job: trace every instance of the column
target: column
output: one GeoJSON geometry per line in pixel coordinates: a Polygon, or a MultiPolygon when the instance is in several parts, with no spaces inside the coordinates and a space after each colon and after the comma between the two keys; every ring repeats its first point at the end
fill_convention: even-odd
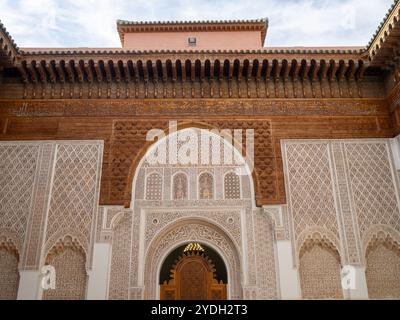
{"type": "Polygon", "coordinates": [[[94,246],[93,269],[89,272],[88,287],[87,296],[87,300],[107,300],[110,268],[111,250],[111,243],[95,243],[94,246]]]}
{"type": "Polygon", "coordinates": [[[17,300],[37,300],[39,299],[39,295],[41,278],[41,273],[38,271],[20,271],[20,276],[19,287],[18,291],[17,300]]]}
{"type": "Polygon", "coordinates": [[[280,289],[281,299],[285,300],[296,299],[301,299],[300,283],[299,281],[298,270],[294,266],[292,251],[292,245],[290,240],[279,240],[276,242],[277,248],[278,268],[280,289]]]}

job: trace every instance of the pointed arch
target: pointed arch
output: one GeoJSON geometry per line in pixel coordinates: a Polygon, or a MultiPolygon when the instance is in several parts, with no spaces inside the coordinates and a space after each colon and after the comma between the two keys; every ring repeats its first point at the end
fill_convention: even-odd
{"type": "Polygon", "coordinates": [[[366,250],[366,271],[365,271],[369,297],[373,299],[400,299],[400,244],[391,237],[391,235],[382,231],[379,232],[371,238],[366,250]]]}
{"type": "Polygon", "coordinates": [[[163,180],[161,175],[157,172],[151,172],[151,173],[147,175],[145,182],[145,196],[146,200],[162,200],[163,190],[163,180]]]}
{"type": "MultiPolygon", "coordinates": [[[[125,208],[129,208],[131,205],[132,198],[133,182],[139,166],[144,157],[148,152],[153,145],[159,141],[147,141],[143,146],[140,152],[136,155],[131,164],[127,177],[127,181],[125,191],[124,200],[125,198],[124,204],[125,208]]],[[[214,130],[218,130],[218,128],[207,123],[203,122],[198,122],[190,121],[188,122],[178,123],[177,128],[178,131],[190,128],[199,129],[214,130]]],[[[251,187],[253,188],[253,192],[252,199],[255,203],[256,200],[256,196],[259,192],[260,185],[257,170],[255,167],[254,170],[250,173],[251,183],[251,187]]],[[[169,128],[165,127],[166,128],[161,128],[167,136],[169,128]]],[[[242,151],[246,152],[245,147],[242,151]]]]}
{"type": "Polygon", "coordinates": [[[180,171],[176,173],[175,173],[172,178],[172,199],[177,200],[187,200],[189,196],[189,183],[188,178],[186,173],[180,171]]]}
{"type": "Polygon", "coordinates": [[[304,241],[299,251],[299,274],[301,290],[303,299],[343,299],[343,293],[341,285],[341,268],[340,255],[334,244],[325,237],[321,236],[319,233],[315,233],[304,241]]]}
{"type": "Polygon", "coordinates": [[[202,200],[213,199],[215,198],[214,191],[215,190],[214,185],[214,177],[212,173],[208,172],[203,172],[199,175],[198,182],[198,198],[202,200]]]}
{"type": "Polygon", "coordinates": [[[224,198],[227,199],[240,199],[242,194],[241,189],[241,180],[239,175],[237,175],[234,171],[230,171],[224,175],[224,198]]]}
{"type": "Polygon", "coordinates": [[[19,270],[18,266],[20,257],[18,250],[16,246],[12,240],[5,237],[0,237],[0,300],[16,300],[17,298],[20,277],[19,274],[19,270]]]}
{"type": "Polygon", "coordinates": [[[84,300],[86,296],[87,281],[86,262],[86,254],[82,246],[77,239],[73,238],[70,236],[66,236],[63,238],[58,240],[55,245],[51,248],[46,257],[45,264],[54,266],[56,273],[56,290],[47,290],[43,292],[43,300],[84,300]]]}

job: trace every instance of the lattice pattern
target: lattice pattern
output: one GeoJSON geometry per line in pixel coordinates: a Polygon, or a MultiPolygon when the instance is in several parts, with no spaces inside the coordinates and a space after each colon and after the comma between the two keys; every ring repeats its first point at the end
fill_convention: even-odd
{"type": "Polygon", "coordinates": [[[214,186],[213,188],[214,180],[212,174],[208,173],[204,173],[200,175],[199,180],[199,199],[212,199],[214,196],[214,186]]]}
{"type": "Polygon", "coordinates": [[[111,273],[110,271],[109,299],[129,299],[129,268],[130,262],[131,240],[132,235],[131,220],[131,216],[124,216],[124,217],[115,228],[112,244],[111,273]]]}
{"type": "Polygon", "coordinates": [[[46,264],[54,266],[56,273],[56,290],[47,290],[43,292],[43,300],[84,300],[86,295],[86,288],[87,278],[85,266],[86,261],[85,254],[82,247],[77,242],[68,237],[62,241],[59,241],[52,249],[49,253],[46,259],[46,264]]]}
{"type": "Polygon", "coordinates": [[[277,297],[276,271],[274,247],[272,221],[264,212],[259,212],[254,215],[254,229],[255,235],[256,253],[257,285],[258,288],[257,299],[273,299],[277,297]]]}
{"type": "Polygon", "coordinates": [[[19,242],[23,241],[26,231],[28,217],[31,209],[31,204],[35,179],[35,174],[37,166],[37,161],[39,154],[39,145],[29,145],[25,144],[11,145],[0,145],[0,229],[6,230],[15,234],[19,242]]]}
{"type": "Polygon", "coordinates": [[[343,298],[343,294],[341,285],[340,268],[340,263],[338,259],[338,253],[332,249],[320,243],[315,243],[306,249],[305,249],[300,259],[300,265],[299,269],[302,297],[305,299],[339,299],[343,298]]]}
{"type": "Polygon", "coordinates": [[[356,209],[361,237],[372,225],[386,224],[399,231],[400,231],[400,218],[399,209],[396,197],[396,192],[392,176],[391,168],[386,141],[379,143],[348,143],[345,147],[347,158],[352,192],[356,209]]]}
{"type": "Polygon", "coordinates": [[[162,177],[157,173],[152,173],[147,177],[146,186],[146,200],[162,200],[162,177]]]}
{"type": "Polygon", "coordinates": [[[187,199],[188,195],[188,184],[187,177],[184,173],[179,173],[174,176],[173,181],[173,198],[176,200],[183,200],[187,199]]]}
{"type": "Polygon", "coordinates": [[[68,233],[76,235],[87,251],[89,245],[91,233],[92,222],[97,210],[96,197],[97,182],[98,176],[99,157],[101,150],[100,146],[96,144],[66,144],[58,146],[51,200],[48,220],[47,235],[47,250],[54,243],[56,239],[63,236],[68,233]]]}
{"type": "Polygon", "coordinates": [[[342,227],[341,230],[341,238],[345,240],[346,244],[344,247],[344,251],[343,256],[347,264],[359,264],[361,260],[360,257],[362,256],[359,242],[358,240],[354,221],[356,220],[354,212],[351,209],[351,203],[348,184],[348,174],[346,170],[345,160],[342,143],[337,142],[332,144],[332,150],[336,172],[337,180],[338,199],[340,203],[342,227]]]}
{"type": "Polygon", "coordinates": [[[366,278],[369,297],[373,299],[384,299],[393,298],[400,299],[400,247],[388,241],[383,241],[379,239],[370,244],[367,254],[366,261],[366,278]]]}
{"type": "Polygon", "coordinates": [[[17,250],[14,245],[8,242],[0,241],[0,300],[16,300],[17,298],[19,283],[19,272],[18,268],[19,256],[17,250]]]}
{"type": "Polygon", "coordinates": [[[241,195],[240,188],[240,177],[236,174],[233,172],[229,172],[231,173],[226,174],[224,178],[224,181],[225,199],[240,199],[241,195]]]}
{"type": "Polygon", "coordinates": [[[236,244],[240,247],[242,240],[240,229],[241,229],[241,224],[240,211],[234,209],[226,211],[213,207],[212,211],[201,210],[197,211],[177,210],[175,207],[175,210],[171,209],[160,212],[157,210],[154,211],[150,210],[146,212],[146,218],[145,245],[146,249],[150,242],[164,227],[172,222],[184,217],[189,218],[205,218],[224,228],[232,239],[236,242],[236,244]]]}
{"type": "Polygon", "coordinates": [[[336,234],[338,233],[338,227],[333,193],[328,150],[327,144],[319,144],[315,143],[303,144],[287,144],[287,164],[289,191],[289,195],[291,203],[291,212],[293,216],[296,239],[300,233],[310,227],[315,226],[325,227],[336,234]]]}
{"type": "Polygon", "coordinates": [[[54,152],[57,144],[53,142],[47,142],[40,146],[41,150],[40,155],[39,166],[37,171],[37,175],[35,179],[35,185],[33,193],[34,200],[33,198],[32,210],[28,224],[24,255],[22,258],[22,268],[26,270],[38,270],[40,263],[42,246],[45,235],[45,223],[47,215],[48,203],[51,186],[51,179],[54,157],[54,152]]]}

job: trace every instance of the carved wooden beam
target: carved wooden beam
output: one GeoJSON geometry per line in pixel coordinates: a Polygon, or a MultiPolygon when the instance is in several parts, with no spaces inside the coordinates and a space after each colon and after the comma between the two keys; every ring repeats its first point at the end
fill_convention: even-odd
{"type": "Polygon", "coordinates": [[[84,69],[86,74],[87,80],[88,78],[89,83],[93,83],[94,79],[94,77],[90,63],[91,62],[85,62],[84,65],[84,69]]]}
{"type": "Polygon", "coordinates": [[[162,62],[162,76],[163,82],[167,82],[168,76],[167,64],[166,62],[162,62]]]}
{"type": "Polygon", "coordinates": [[[183,82],[186,81],[186,65],[185,61],[182,62],[181,60],[181,68],[182,80],[183,82]]]}
{"type": "Polygon", "coordinates": [[[321,80],[326,80],[329,69],[329,66],[328,66],[326,61],[325,60],[321,60],[319,64],[320,64],[321,76],[321,80]]]}
{"type": "Polygon", "coordinates": [[[238,76],[238,81],[241,82],[243,74],[244,61],[240,60],[239,61],[238,76]]]}
{"type": "Polygon", "coordinates": [[[253,70],[253,62],[249,61],[249,63],[247,67],[247,71],[245,75],[246,80],[249,80],[251,77],[251,73],[253,70]]]}
{"type": "Polygon", "coordinates": [[[120,83],[122,79],[120,67],[119,62],[118,62],[114,64],[113,65],[116,81],[118,83],[120,83]]]}
{"type": "Polygon", "coordinates": [[[334,81],[335,78],[338,70],[340,66],[338,61],[332,60],[330,63],[330,71],[328,73],[328,77],[330,81],[334,81]]]}
{"type": "Polygon", "coordinates": [[[65,83],[65,73],[63,69],[62,65],[60,61],[56,61],[55,66],[58,76],[59,80],[61,83],[65,83]]]}
{"type": "Polygon", "coordinates": [[[139,62],[135,61],[132,63],[134,75],[134,80],[137,84],[138,83],[140,79],[140,75],[139,70],[138,63],[139,62]]]}
{"type": "Polygon", "coordinates": [[[125,81],[126,83],[130,83],[131,79],[131,73],[129,65],[130,62],[129,61],[125,61],[123,64],[124,73],[125,77],[125,81]]]}
{"type": "Polygon", "coordinates": [[[303,60],[302,63],[302,67],[301,76],[303,80],[305,80],[309,77],[309,73],[311,66],[311,62],[307,60],[303,60]]]}
{"type": "Polygon", "coordinates": [[[26,83],[30,82],[29,81],[29,76],[27,71],[25,67],[22,63],[18,63],[16,67],[20,74],[23,82],[26,83]]]}
{"type": "Polygon", "coordinates": [[[57,79],[55,70],[54,70],[52,62],[46,62],[45,67],[47,71],[47,72],[49,75],[51,83],[55,83],[57,79]]]}
{"type": "Polygon", "coordinates": [[[41,82],[46,83],[47,81],[47,77],[46,72],[41,62],[35,64],[35,67],[38,72],[39,73],[41,82]]]}
{"type": "Polygon", "coordinates": [[[273,66],[273,62],[272,64],[271,62],[267,60],[267,66],[266,73],[265,77],[266,75],[266,80],[268,81],[270,80],[273,66]]]}
{"type": "Polygon", "coordinates": [[[346,74],[347,69],[348,71],[348,66],[349,66],[348,62],[342,61],[341,60],[340,65],[338,72],[338,80],[341,81],[343,80],[346,74]]]}
{"type": "Polygon", "coordinates": [[[215,61],[211,60],[210,63],[210,80],[212,81],[214,80],[215,70],[215,61]]]}
{"type": "Polygon", "coordinates": [[[74,67],[76,72],[78,76],[78,79],[79,83],[83,83],[84,78],[84,74],[83,70],[79,61],[77,61],[74,63],[74,67]]]}
{"type": "Polygon", "coordinates": [[[347,76],[348,80],[353,81],[355,78],[355,74],[357,70],[357,66],[354,61],[355,60],[350,60],[348,65],[349,65],[347,72],[347,76]]]}
{"type": "Polygon", "coordinates": [[[302,63],[297,60],[292,60],[293,75],[292,73],[292,75],[293,81],[297,81],[299,79],[301,70],[302,68],[302,63]]]}
{"type": "Polygon", "coordinates": [[[157,83],[159,78],[158,73],[156,62],[151,62],[151,63],[148,67],[150,72],[151,69],[153,75],[153,79],[152,79],[154,83],[157,83]]]}
{"type": "Polygon", "coordinates": [[[258,60],[258,65],[256,75],[256,79],[258,82],[261,78],[262,74],[263,64],[261,60],[258,60]]]}
{"type": "Polygon", "coordinates": [[[109,82],[109,84],[112,80],[112,76],[110,62],[104,62],[104,67],[106,75],[107,82],[109,82]]]}
{"type": "Polygon", "coordinates": [[[313,60],[311,64],[312,64],[311,79],[314,82],[318,80],[318,77],[320,69],[320,63],[317,61],[313,60]]]}
{"type": "Polygon", "coordinates": [[[100,84],[103,80],[103,75],[100,62],[101,61],[97,62],[94,65],[97,80],[100,84]]]}
{"type": "Polygon", "coordinates": [[[205,79],[205,62],[203,61],[201,61],[200,73],[200,77],[201,81],[204,81],[205,79]]]}
{"type": "Polygon", "coordinates": [[[177,79],[177,61],[174,62],[176,63],[172,63],[172,80],[175,82],[177,79]]]}
{"type": "Polygon", "coordinates": [[[66,62],[65,64],[65,68],[67,72],[68,78],[70,82],[70,83],[74,83],[75,82],[75,78],[72,65],[70,65],[74,63],[72,61],[70,62],[66,62]]]}
{"type": "Polygon", "coordinates": [[[224,74],[224,63],[220,61],[218,73],[218,80],[221,81],[223,80],[224,74]]]}
{"type": "Polygon", "coordinates": [[[274,60],[273,63],[274,66],[273,71],[273,76],[275,81],[278,81],[280,79],[280,75],[282,68],[282,61],[280,60],[274,60]]]}
{"type": "Polygon", "coordinates": [[[196,77],[195,64],[196,63],[192,63],[191,66],[191,72],[190,70],[191,77],[191,81],[194,82],[196,77]]]}
{"type": "Polygon", "coordinates": [[[288,80],[291,69],[291,65],[287,60],[283,60],[282,63],[282,76],[284,81],[287,82],[287,80],[288,80]]]}
{"type": "Polygon", "coordinates": [[[31,63],[27,63],[27,69],[29,74],[31,78],[31,81],[34,83],[38,83],[38,75],[33,65],[34,62],[29,62],[31,63]]]}
{"type": "Polygon", "coordinates": [[[357,69],[356,77],[357,81],[362,81],[364,77],[366,71],[370,64],[369,62],[361,61],[360,60],[358,71],[357,69]]]}

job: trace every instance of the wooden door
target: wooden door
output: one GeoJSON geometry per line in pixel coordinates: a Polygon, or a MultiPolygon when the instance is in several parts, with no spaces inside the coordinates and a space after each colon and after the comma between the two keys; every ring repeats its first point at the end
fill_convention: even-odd
{"type": "Polygon", "coordinates": [[[171,271],[171,280],[163,282],[165,283],[160,286],[160,296],[161,300],[226,300],[226,284],[220,283],[214,278],[214,266],[209,258],[203,255],[193,254],[183,255],[183,256],[171,271]]]}

